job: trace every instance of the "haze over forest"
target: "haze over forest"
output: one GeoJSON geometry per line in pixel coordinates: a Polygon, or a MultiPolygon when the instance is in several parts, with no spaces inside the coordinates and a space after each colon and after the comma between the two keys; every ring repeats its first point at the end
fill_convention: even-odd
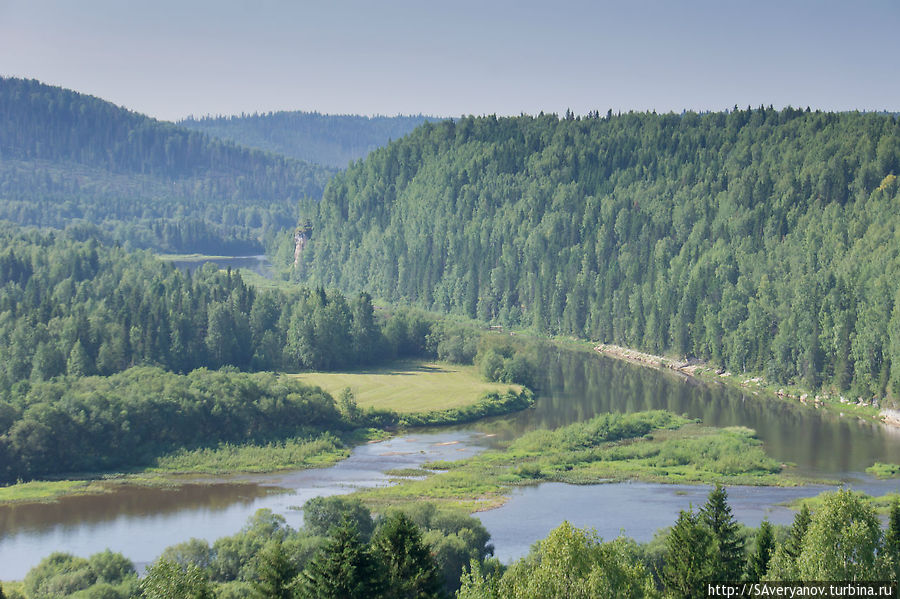
{"type": "MultiPolygon", "coordinates": [[[[529,596],[700,597],[710,580],[900,580],[900,440],[892,432],[900,405],[900,78],[895,77],[900,10],[895,1],[738,4],[604,1],[421,4],[176,2],[130,2],[0,1],[0,578],[0,599],[98,599],[396,597],[495,599],[529,596]],[[501,563],[482,509],[505,510],[512,496],[633,484],[677,515],[643,539],[604,539],[561,520],[582,514],[558,499],[508,517],[522,551],[501,563]],[[214,495],[225,484],[254,490],[238,501],[249,506],[270,492],[236,473],[282,488],[300,505],[262,511],[211,536],[189,515],[147,556],[137,520],[235,505],[214,495]],[[151,488],[167,488],[168,502],[124,519],[99,506],[151,488]],[[732,511],[728,493],[737,486],[766,490],[751,516],[732,511]],[[699,510],[670,484],[709,486],[699,510]],[[543,508],[554,525],[531,537],[523,525],[543,508]],[[40,528],[21,514],[57,507],[40,528]],[[789,499],[797,513],[770,524],[789,499]],[[64,531],[55,542],[35,541],[47,530],[64,531]],[[92,550],[65,545],[81,534],[92,550]],[[837,481],[879,497],[836,489],[837,481]]],[[[589,516],[605,525],[615,512],[594,506],[589,516]]]]}

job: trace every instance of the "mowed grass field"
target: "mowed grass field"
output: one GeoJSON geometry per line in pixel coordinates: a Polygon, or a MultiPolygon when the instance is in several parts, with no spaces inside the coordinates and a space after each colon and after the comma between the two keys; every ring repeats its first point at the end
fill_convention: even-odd
{"type": "Polygon", "coordinates": [[[485,382],[475,366],[469,366],[423,361],[402,361],[384,367],[346,372],[318,372],[287,375],[309,384],[319,386],[337,398],[343,389],[350,388],[359,406],[365,408],[389,409],[402,413],[423,412],[456,408],[476,403],[485,392],[506,390],[512,388],[519,392],[522,386],[485,382]]]}

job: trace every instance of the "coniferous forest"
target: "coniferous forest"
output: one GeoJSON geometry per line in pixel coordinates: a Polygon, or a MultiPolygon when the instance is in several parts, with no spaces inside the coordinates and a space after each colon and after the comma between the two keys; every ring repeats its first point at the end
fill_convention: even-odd
{"type": "Polygon", "coordinates": [[[113,240],[139,247],[179,253],[236,254],[261,254],[267,236],[296,223],[298,201],[308,198],[318,199],[332,170],[214,139],[203,134],[143,116],[94,97],[28,80],[0,77],[0,218],[24,225],[64,228],[79,223],[95,225],[113,240]]]}
{"type": "MultiPolygon", "coordinates": [[[[156,456],[181,447],[284,438],[300,431],[347,430],[362,426],[397,426],[399,418],[393,412],[340,414],[334,398],[318,389],[268,373],[251,374],[246,371],[330,370],[365,366],[403,357],[419,356],[472,363],[474,353],[459,350],[463,342],[475,343],[471,328],[450,325],[403,309],[377,318],[370,297],[365,293],[348,298],[335,291],[299,288],[290,292],[258,290],[245,284],[238,272],[222,271],[211,264],[191,274],[146,254],[101,246],[94,238],[79,242],[64,233],[25,232],[9,227],[0,231],[0,398],[0,483],[66,472],[97,470],[144,464],[156,456]]],[[[526,396],[490,400],[479,410],[515,409],[527,406],[526,396]]],[[[483,416],[475,411],[444,416],[456,420],[483,416]]]]}
{"type": "MultiPolygon", "coordinates": [[[[15,491],[62,476],[93,477],[148,467],[167,475],[196,458],[249,450],[262,462],[283,450],[309,456],[286,467],[325,465],[350,454],[346,444],[387,436],[404,427],[466,422],[530,407],[540,395],[540,345],[514,328],[693,358],[778,381],[900,403],[900,125],[897,115],[747,107],[717,113],[484,116],[429,122],[423,117],[371,118],[282,113],[164,123],[82,94],[26,80],[0,78],[0,221],[0,268],[0,483],[15,491]],[[402,357],[475,365],[477,376],[523,388],[486,392],[473,404],[414,412],[359,407],[349,386],[338,399],[289,375],[301,371],[342,371],[388,363],[402,357]],[[259,253],[277,247],[281,280],[250,284],[240,272],[209,265],[184,271],[148,252],[259,253]],[[297,224],[305,242],[295,255],[297,224]]],[[[699,464],[691,438],[714,430],[685,416],[684,428],[635,426],[641,414],[593,414],[565,392],[553,401],[573,403],[574,422],[502,441],[479,456],[382,472],[399,494],[316,498],[303,505],[303,527],[293,530],[281,516],[260,510],[239,533],[210,542],[197,539],[174,543],[140,575],[127,557],[107,550],[88,557],[51,553],[19,583],[2,583],[1,598],[424,597],[702,597],[710,580],[894,580],[900,576],[900,502],[842,490],[805,501],[791,526],[740,526],[718,484],[700,510],[687,509],[649,543],[607,539],[564,523],[510,564],[493,558],[489,531],[467,511],[486,507],[515,485],[597,481],[587,475],[606,466],[635,478],[634,459],[654,458],[660,479],[671,482],[699,464]],[[885,530],[875,509],[890,513],[885,530]]],[[[769,482],[792,468],[765,455],[754,431],[738,429],[743,445],[719,445],[763,465],[769,482]]],[[[711,451],[703,459],[736,469],[742,463],[711,451]]],[[[516,430],[511,419],[489,423],[505,435],[516,430]]],[[[588,378],[580,360],[560,371],[588,378]]]]}
{"type": "Polygon", "coordinates": [[[708,360],[734,371],[760,373],[775,381],[846,390],[864,397],[900,397],[900,329],[900,240],[897,236],[900,162],[900,123],[891,115],[762,108],[703,114],[540,115],[511,118],[475,117],[424,125],[333,178],[320,204],[300,216],[312,222],[312,239],[302,253],[298,279],[348,290],[363,289],[387,301],[401,301],[493,322],[708,360]]]}

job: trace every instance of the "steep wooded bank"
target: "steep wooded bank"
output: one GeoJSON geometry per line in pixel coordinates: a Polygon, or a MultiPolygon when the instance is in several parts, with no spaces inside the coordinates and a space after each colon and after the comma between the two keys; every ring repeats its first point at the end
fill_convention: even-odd
{"type": "Polygon", "coordinates": [[[864,396],[900,393],[900,339],[900,237],[896,228],[900,220],[900,125],[895,117],[875,114],[840,114],[759,108],[701,115],[645,114],[499,118],[485,117],[423,125],[409,136],[375,152],[331,181],[320,204],[300,217],[312,220],[312,235],[296,269],[301,280],[370,292],[391,301],[404,301],[510,325],[521,325],[649,350],[697,356],[739,371],[764,372],[770,379],[847,389],[864,396]]]}
{"type": "Polygon", "coordinates": [[[236,253],[261,252],[263,235],[295,224],[298,200],[319,197],[332,170],[242,147],[126,110],[94,97],[29,80],[0,78],[0,218],[22,224],[63,228],[75,221],[89,222],[112,234],[118,241],[175,252],[236,253]]]}
{"type": "Polygon", "coordinates": [[[231,141],[246,147],[260,149],[305,161],[335,168],[345,168],[353,161],[363,158],[371,151],[407,134],[426,120],[425,116],[385,116],[333,115],[296,111],[246,115],[197,118],[189,118],[179,122],[180,126],[205,133],[213,137],[231,141]]]}

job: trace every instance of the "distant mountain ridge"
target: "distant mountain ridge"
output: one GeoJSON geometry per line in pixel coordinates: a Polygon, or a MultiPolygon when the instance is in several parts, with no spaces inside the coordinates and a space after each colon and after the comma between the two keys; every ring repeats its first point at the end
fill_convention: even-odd
{"type": "Polygon", "coordinates": [[[121,108],[99,98],[30,80],[0,77],[0,218],[21,224],[63,228],[77,222],[99,226],[120,241],[164,250],[237,253],[262,251],[261,239],[271,231],[294,225],[298,204],[303,198],[320,198],[332,169],[244,147],[121,108]]]}
{"type": "Polygon", "coordinates": [[[190,118],[177,122],[181,126],[246,146],[276,153],[309,162],[337,168],[345,168],[353,161],[363,158],[373,150],[407,134],[426,121],[436,122],[442,119],[420,115],[410,116],[383,116],[331,115],[314,112],[292,111],[282,111],[248,115],[190,118]]]}

